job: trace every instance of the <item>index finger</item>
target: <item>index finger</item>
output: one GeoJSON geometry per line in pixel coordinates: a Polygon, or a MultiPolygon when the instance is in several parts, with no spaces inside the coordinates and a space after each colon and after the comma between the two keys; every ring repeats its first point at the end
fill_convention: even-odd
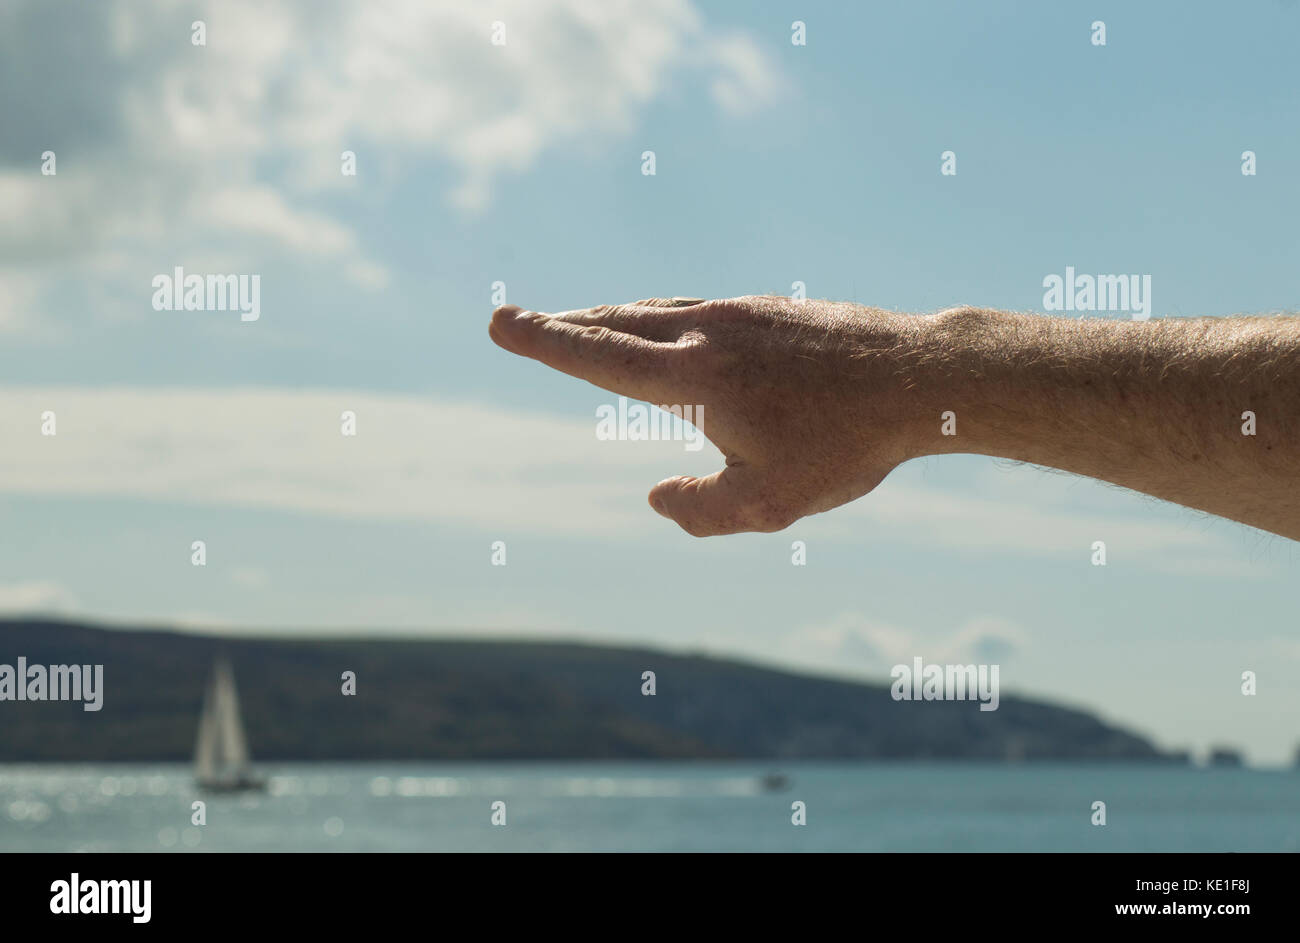
{"type": "Polygon", "coordinates": [[[696,324],[696,319],[680,305],[662,304],[652,304],[656,299],[622,305],[605,305],[584,309],[552,313],[550,317],[582,326],[593,325],[602,325],[615,331],[640,337],[653,341],[675,341],[696,324]]]}
{"type": "Polygon", "coordinates": [[[654,341],[596,324],[580,324],[507,305],[494,310],[489,333],[495,342],[511,352],[537,360],[555,369],[615,393],[651,402],[672,402],[673,386],[671,370],[672,358],[681,351],[677,344],[654,341]]]}

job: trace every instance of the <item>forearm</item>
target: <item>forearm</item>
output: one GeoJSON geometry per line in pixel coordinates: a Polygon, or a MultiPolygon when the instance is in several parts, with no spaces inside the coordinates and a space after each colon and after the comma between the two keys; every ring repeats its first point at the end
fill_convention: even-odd
{"type": "Polygon", "coordinates": [[[1300,318],[1169,319],[1141,322],[1100,319],[1068,319],[963,309],[923,319],[917,375],[934,414],[930,434],[917,439],[919,453],[968,452],[1030,462],[1093,477],[1300,539],[1300,318]],[[956,435],[942,435],[940,412],[954,412],[956,435]],[[1243,433],[1246,411],[1254,414],[1254,435],[1243,433]]]}

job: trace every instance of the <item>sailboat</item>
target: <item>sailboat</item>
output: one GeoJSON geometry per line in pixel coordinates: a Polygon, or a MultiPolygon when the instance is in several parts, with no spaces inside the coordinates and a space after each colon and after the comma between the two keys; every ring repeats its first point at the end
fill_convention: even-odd
{"type": "Polygon", "coordinates": [[[200,789],[213,792],[233,792],[262,790],[266,782],[252,772],[246,738],[241,720],[233,673],[227,659],[219,658],[215,663],[212,679],[205,694],[199,725],[195,753],[195,778],[200,789]]]}

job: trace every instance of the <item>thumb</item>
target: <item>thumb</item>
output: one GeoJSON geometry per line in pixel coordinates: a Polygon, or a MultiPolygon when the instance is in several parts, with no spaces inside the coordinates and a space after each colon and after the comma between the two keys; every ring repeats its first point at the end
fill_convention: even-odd
{"type": "Polygon", "coordinates": [[[701,537],[752,531],[767,532],[782,530],[799,516],[789,512],[764,488],[761,474],[750,465],[736,464],[706,477],[678,476],[661,481],[650,491],[649,502],[658,513],[676,522],[692,536],[701,537]]]}

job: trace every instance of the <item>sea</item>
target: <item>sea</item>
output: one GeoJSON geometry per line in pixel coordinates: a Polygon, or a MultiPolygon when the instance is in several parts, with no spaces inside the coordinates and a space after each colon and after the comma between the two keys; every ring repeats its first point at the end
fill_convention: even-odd
{"type": "Polygon", "coordinates": [[[196,791],[190,767],[179,765],[0,765],[0,851],[7,852],[960,852],[1294,852],[1300,850],[1300,771],[1127,765],[918,763],[844,763],[548,762],[544,763],[375,763],[266,765],[267,789],[257,794],[205,795],[196,791]]]}

